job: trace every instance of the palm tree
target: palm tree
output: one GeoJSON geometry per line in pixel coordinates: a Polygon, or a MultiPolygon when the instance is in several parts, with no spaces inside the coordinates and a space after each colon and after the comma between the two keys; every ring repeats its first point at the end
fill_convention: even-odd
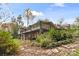
{"type": "Polygon", "coordinates": [[[32,13],[31,8],[30,10],[29,8],[25,10],[24,13],[24,17],[28,18],[27,19],[27,27],[29,24],[29,20],[33,20],[35,17],[32,13]]]}
{"type": "MultiPolygon", "coordinates": [[[[29,21],[31,20],[31,21],[35,18],[35,14],[34,16],[31,10],[31,8],[30,10],[29,8],[25,10],[24,13],[24,17],[28,18],[27,19],[27,28],[28,26],[30,27],[30,30],[32,30],[31,26],[29,26],[29,21]]],[[[32,37],[32,35],[30,35],[30,40],[32,37]]]]}

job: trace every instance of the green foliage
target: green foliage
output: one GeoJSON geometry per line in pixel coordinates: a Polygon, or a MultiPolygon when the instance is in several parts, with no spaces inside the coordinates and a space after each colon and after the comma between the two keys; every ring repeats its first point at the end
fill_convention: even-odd
{"type": "MultiPolygon", "coordinates": [[[[60,29],[62,30],[58,30],[52,29],[54,30],[51,30],[52,33],[51,34],[52,39],[54,39],[56,41],[60,41],[72,38],[72,36],[70,32],[68,31],[70,30],[66,30],[60,29]]],[[[50,29],[49,32],[50,33],[50,29]]]]}
{"type": "Polygon", "coordinates": [[[11,33],[13,37],[14,38],[18,38],[18,32],[20,32],[20,28],[22,28],[24,24],[22,20],[22,16],[20,14],[17,18],[17,20],[14,16],[10,19],[13,20],[11,22],[13,23],[13,27],[11,33]]]}
{"type": "Polygon", "coordinates": [[[10,33],[9,32],[1,31],[0,32],[0,55],[15,55],[17,50],[19,46],[19,41],[16,39],[17,40],[13,39],[12,38],[12,37],[10,33]]]}
{"type": "Polygon", "coordinates": [[[39,46],[49,48],[47,47],[51,46],[51,44],[52,40],[51,40],[49,35],[46,34],[48,33],[43,33],[45,34],[41,34],[41,35],[37,37],[36,42],[37,42],[39,46]]]}
{"type": "Polygon", "coordinates": [[[16,26],[13,28],[11,33],[12,33],[13,38],[18,38],[18,31],[19,29],[17,23],[16,26]]]}
{"type": "Polygon", "coordinates": [[[70,34],[69,30],[62,30],[64,29],[58,30],[53,29],[49,30],[49,31],[45,33],[40,35],[40,36],[37,37],[36,41],[39,45],[39,46],[48,48],[53,47],[59,46],[63,44],[67,44],[71,42],[73,42],[71,32],[70,34]]]}

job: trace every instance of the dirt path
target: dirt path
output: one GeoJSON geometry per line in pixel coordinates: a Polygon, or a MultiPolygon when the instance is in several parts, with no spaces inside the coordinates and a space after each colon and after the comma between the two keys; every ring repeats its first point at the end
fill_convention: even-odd
{"type": "Polygon", "coordinates": [[[76,39],[76,41],[73,43],[72,44],[68,44],[68,45],[63,45],[59,47],[53,48],[52,49],[44,49],[39,47],[33,47],[33,46],[28,45],[28,43],[26,43],[25,44],[21,46],[21,49],[19,50],[19,53],[18,53],[19,56],[64,56],[66,53],[70,53],[76,50],[75,49],[78,49],[79,48],[79,39],[76,39]],[[26,44],[27,44],[27,45],[26,44]]]}

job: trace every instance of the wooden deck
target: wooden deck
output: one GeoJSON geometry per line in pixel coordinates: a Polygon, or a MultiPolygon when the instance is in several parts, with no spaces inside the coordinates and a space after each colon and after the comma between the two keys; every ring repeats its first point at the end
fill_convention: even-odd
{"type": "Polygon", "coordinates": [[[21,32],[20,34],[20,38],[25,40],[28,39],[33,39],[37,37],[39,35],[43,33],[48,31],[48,30],[52,28],[56,28],[57,30],[57,27],[51,22],[46,22],[40,21],[36,23],[32,25],[31,25],[28,27],[27,27],[26,31],[21,32]]]}

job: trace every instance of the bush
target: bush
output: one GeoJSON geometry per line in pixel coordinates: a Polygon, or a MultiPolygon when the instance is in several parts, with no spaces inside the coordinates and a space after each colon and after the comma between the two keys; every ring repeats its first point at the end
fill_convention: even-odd
{"type": "Polygon", "coordinates": [[[9,32],[1,31],[0,32],[0,55],[15,55],[17,50],[19,46],[18,42],[19,43],[20,42],[16,39],[12,39],[12,37],[10,33],[9,32]]]}
{"type": "Polygon", "coordinates": [[[36,41],[38,44],[36,45],[40,45],[39,46],[47,48],[59,46],[63,44],[67,44],[72,42],[73,40],[72,41],[72,36],[70,32],[67,30],[62,30],[64,29],[58,30],[52,29],[47,32],[38,36],[36,39],[36,41]]]}
{"type": "Polygon", "coordinates": [[[41,34],[41,35],[37,37],[36,42],[39,44],[36,44],[42,47],[49,48],[47,47],[51,46],[51,44],[52,40],[50,39],[49,35],[46,34],[48,33],[43,33],[45,34],[41,34]]]}
{"type": "Polygon", "coordinates": [[[56,40],[56,41],[60,41],[68,39],[71,39],[72,37],[72,35],[68,32],[65,30],[56,30],[54,34],[52,34],[52,38],[56,40]]]}

